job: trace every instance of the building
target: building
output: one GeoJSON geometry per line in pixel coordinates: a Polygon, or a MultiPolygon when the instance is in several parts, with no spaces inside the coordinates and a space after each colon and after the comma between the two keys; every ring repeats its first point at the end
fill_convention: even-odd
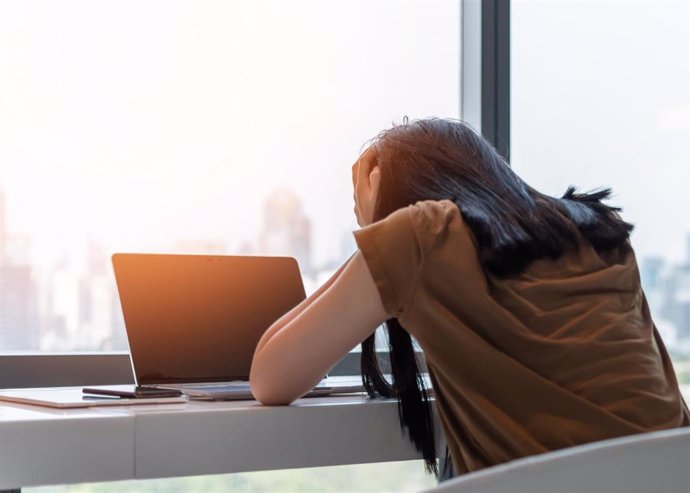
{"type": "Polygon", "coordinates": [[[38,350],[39,343],[38,293],[31,267],[28,261],[30,246],[30,238],[26,237],[11,238],[7,233],[5,226],[5,200],[3,192],[0,188],[0,351],[25,350],[38,350]]]}
{"type": "Polygon", "coordinates": [[[303,276],[312,276],[313,272],[311,253],[311,222],[303,211],[301,200],[290,190],[281,190],[273,193],[268,197],[264,205],[263,216],[263,222],[258,241],[258,254],[291,256],[297,259],[303,276]]]}

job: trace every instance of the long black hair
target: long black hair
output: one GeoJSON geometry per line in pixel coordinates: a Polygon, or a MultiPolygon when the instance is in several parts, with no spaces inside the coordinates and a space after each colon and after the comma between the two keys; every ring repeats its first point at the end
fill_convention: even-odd
{"type": "MultiPolygon", "coordinates": [[[[381,220],[396,210],[423,200],[453,200],[475,238],[480,262],[485,271],[499,277],[519,274],[533,261],[543,257],[558,258],[568,248],[577,248],[579,238],[585,239],[598,252],[626,246],[633,226],[619,218],[619,209],[601,203],[611,195],[611,189],[579,194],[571,185],[561,198],[550,197],[535,190],[518,177],[506,162],[486,140],[461,121],[435,118],[409,121],[382,132],[373,141],[381,174],[380,189],[373,220],[381,220]]],[[[375,351],[375,333],[362,342],[361,371],[364,386],[370,396],[397,397],[401,426],[424,457],[428,472],[437,474],[433,420],[429,399],[416,357],[411,337],[396,318],[386,321],[391,367],[392,385],[383,377],[375,351]]]]}

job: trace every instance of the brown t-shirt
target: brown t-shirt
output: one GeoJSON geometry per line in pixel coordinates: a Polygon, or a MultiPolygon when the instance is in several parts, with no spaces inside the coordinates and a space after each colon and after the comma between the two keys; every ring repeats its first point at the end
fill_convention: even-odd
{"type": "Polygon", "coordinates": [[[521,274],[499,279],[481,269],[474,237],[455,204],[448,200],[418,202],[354,233],[378,290],[385,310],[414,336],[423,350],[435,392],[436,403],[456,471],[462,473],[543,452],[624,435],[690,425],[690,414],[681,396],[670,360],[652,320],[641,287],[635,256],[629,248],[599,254],[585,242],[556,259],[538,259],[521,274]]]}

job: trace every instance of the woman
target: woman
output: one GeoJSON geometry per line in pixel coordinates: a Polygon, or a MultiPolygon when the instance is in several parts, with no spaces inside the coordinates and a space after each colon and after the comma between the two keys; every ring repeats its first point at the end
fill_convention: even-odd
{"type": "Polygon", "coordinates": [[[270,327],[257,345],[250,378],[254,395],[264,404],[288,404],[308,391],[354,346],[363,341],[362,377],[369,394],[398,397],[401,422],[433,473],[436,469],[431,411],[410,336],[414,337],[423,351],[455,472],[464,473],[533,454],[624,435],[690,425],[690,413],[680,394],[671,362],[649,314],[629,236],[633,226],[623,221],[615,208],[602,204],[610,190],[578,195],[572,187],[559,199],[544,195],[525,184],[487,142],[460,122],[432,118],[402,124],[380,134],[353,166],[355,213],[362,229],[354,233],[359,249],[325,285],[270,327]],[[385,321],[391,350],[392,386],[382,377],[374,353],[374,330],[385,321]]]}

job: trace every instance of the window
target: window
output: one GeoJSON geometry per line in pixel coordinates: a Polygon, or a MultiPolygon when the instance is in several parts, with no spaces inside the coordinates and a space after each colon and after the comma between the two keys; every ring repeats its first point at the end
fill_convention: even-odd
{"type": "Polygon", "coordinates": [[[596,187],[613,187],[614,195],[611,203],[622,207],[624,218],[636,225],[632,240],[652,315],[672,357],[681,383],[690,384],[690,97],[690,5],[686,2],[589,2],[575,1],[551,2],[513,1],[512,6],[512,113],[512,164],[528,183],[547,193],[560,196],[571,183],[586,191],[596,187]]]}
{"type": "Polygon", "coordinates": [[[299,258],[308,291],[312,289],[354,250],[350,166],[367,140],[403,117],[460,116],[460,5],[458,1],[320,1],[316,0],[99,2],[25,0],[0,3],[0,352],[25,351],[121,350],[127,346],[108,256],[114,252],[244,253],[293,255],[299,258]]]}

